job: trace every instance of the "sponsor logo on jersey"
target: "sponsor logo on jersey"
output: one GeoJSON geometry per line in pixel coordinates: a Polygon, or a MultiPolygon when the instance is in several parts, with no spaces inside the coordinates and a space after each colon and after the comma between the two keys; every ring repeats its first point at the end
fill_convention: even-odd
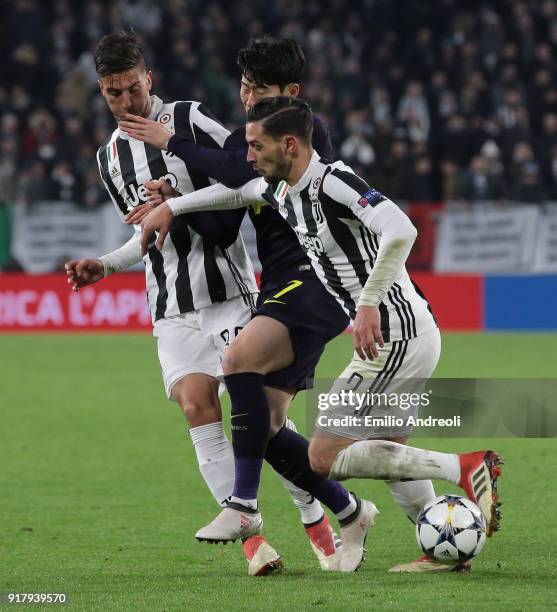
{"type": "Polygon", "coordinates": [[[321,240],[318,236],[312,236],[296,231],[296,234],[301,245],[306,251],[310,251],[316,255],[320,255],[324,253],[324,248],[323,244],[321,240]]]}
{"type": "Polygon", "coordinates": [[[164,124],[168,123],[171,119],[171,114],[169,113],[163,113],[159,118],[159,122],[163,124],[164,124]]]}
{"type": "MultiPolygon", "coordinates": [[[[129,183],[125,185],[126,195],[125,201],[129,208],[132,208],[147,201],[148,197],[148,191],[143,184],[140,185],[135,181],[129,183]]],[[[168,173],[158,178],[166,180],[175,190],[177,187],[178,182],[176,176],[172,173],[168,173]]]]}
{"type": "Polygon", "coordinates": [[[358,204],[363,208],[369,205],[373,206],[385,199],[383,194],[372,188],[365,193],[361,195],[360,199],[358,200],[358,204]]]}
{"type": "Polygon", "coordinates": [[[110,170],[110,177],[113,179],[117,178],[121,174],[120,170],[116,164],[112,166],[112,167],[110,170]]]}

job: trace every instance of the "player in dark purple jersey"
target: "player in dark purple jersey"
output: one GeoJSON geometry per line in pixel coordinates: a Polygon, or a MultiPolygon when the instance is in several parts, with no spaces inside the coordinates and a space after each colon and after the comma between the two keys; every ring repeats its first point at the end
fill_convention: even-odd
{"type": "MultiPolygon", "coordinates": [[[[233,404],[233,435],[237,440],[238,457],[236,461],[237,474],[252,470],[251,445],[266,445],[265,459],[301,488],[309,491],[334,511],[341,524],[344,539],[349,530],[360,529],[362,508],[358,499],[336,484],[317,479],[309,466],[306,440],[284,425],[288,407],[296,392],[311,386],[315,368],[327,342],[343,331],[349,323],[347,316],[318,280],[293,231],[277,212],[267,207],[254,207],[248,211],[256,230],[258,253],[262,266],[261,289],[254,318],[228,348],[223,365],[227,385],[233,404]],[[255,405],[268,404],[261,409],[279,417],[271,425],[271,437],[268,443],[253,431],[243,436],[239,424],[235,434],[234,428],[246,403],[255,405]]],[[[188,168],[204,173],[232,187],[240,186],[259,175],[246,159],[247,151],[244,126],[229,135],[219,156],[214,156],[209,148],[169,133],[162,124],[134,117],[119,123],[120,127],[134,137],[171,152],[185,161],[188,168]]],[[[302,49],[295,41],[266,37],[252,42],[239,52],[238,63],[242,71],[240,97],[247,113],[260,99],[282,95],[298,96],[305,61],[302,49]]],[[[307,516],[306,529],[313,547],[324,569],[337,567],[333,531],[327,518],[321,511],[319,516],[307,516]]],[[[237,236],[245,211],[230,211],[226,220],[222,215],[205,234],[224,247],[234,241],[237,236]]],[[[332,159],[333,151],[328,129],[322,120],[315,118],[313,145],[323,158],[332,159]]],[[[141,220],[149,206],[137,207],[129,217],[130,222],[141,220]]]]}

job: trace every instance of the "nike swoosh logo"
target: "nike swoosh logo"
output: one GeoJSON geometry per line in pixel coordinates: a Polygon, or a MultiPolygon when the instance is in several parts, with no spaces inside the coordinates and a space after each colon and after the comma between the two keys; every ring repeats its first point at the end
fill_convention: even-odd
{"type": "Polygon", "coordinates": [[[237,414],[231,415],[231,419],[237,417],[249,415],[249,413],[240,413],[242,414],[237,414]]]}
{"type": "Polygon", "coordinates": [[[295,280],[291,280],[285,288],[280,291],[264,301],[264,304],[270,303],[274,303],[287,304],[276,299],[291,291],[302,285],[303,285],[303,281],[295,280]]]}

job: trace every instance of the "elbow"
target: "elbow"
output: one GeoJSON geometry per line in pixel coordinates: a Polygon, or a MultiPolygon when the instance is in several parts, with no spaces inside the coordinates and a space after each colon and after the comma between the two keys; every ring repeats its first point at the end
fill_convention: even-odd
{"type": "Polygon", "coordinates": [[[416,228],[411,221],[407,217],[406,223],[402,224],[398,231],[395,234],[394,238],[402,245],[403,241],[405,245],[412,246],[416,239],[418,235],[417,229],[416,228]]]}
{"type": "Polygon", "coordinates": [[[391,238],[386,246],[386,252],[389,257],[393,257],[398,256],[399,253],[409,252],[414,242],[413,237],[412,239],[407,236],[403,237],[391,238]]]}
{"type": "Polygon", "coordinates": [[[418,234],[418,232],[415,226],[410,222],[409,221],[408,236],[408,240],[413,244],[417,238],[418,234]]]}
{"type": "Polygon", "coordinates": [[[409,221],[404,228],[402,228],[391,236],[390,243],[395,249],[400,249],[406,247],[411,247],[414,243],[417,237],[418,233],[416,227],[409,221]]]}
{"type": "Polygon", "coordinates": [[[407,256],[413,245],[417,236],[416,228],[410,224],[410,227],[406,230],[404,232],[400,231],[387,237],[385,241],[384,250],[385,256],[389,258],[394,258],[402,256],[403,252],[407,256]]]}

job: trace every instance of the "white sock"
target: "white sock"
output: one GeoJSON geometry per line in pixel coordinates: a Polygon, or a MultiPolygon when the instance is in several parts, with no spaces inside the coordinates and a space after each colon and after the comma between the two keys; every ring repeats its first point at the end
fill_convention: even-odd
{"type": "Polygon", "coordinates": [[[320,502],[309,493],[297,487],[285,478],[277,474],[281,480],[284,486],[290,494],[294,503],[300,512],[301,520],[305,525],[315,523],[323,517],[324,512],[320,502]]]}
{"type": "Polygon", "coordinates": [[[386,483],[392,494],[394,499],[401,509],[412,522],[415,523],[418,515],[424,505],[436,497],[436,496],[431,480],[419,480],[417,481],[387,481],[386,483]]]}
{"type": "MultiPolygon", "coordinates": [[[[287,490],[291,496],[300,513],[302,522],[306,525],[315,523],[321,519],[324,514],[323,509],[319,501],[306,491],[298,487],[282,476],[277,473],[283,485],[287,490]]],[[[298,432],[294,422],[287,418],[285,424],[289,429],[298,432]]]]}
{"type": "Polygon", "coordinates": [[[232,495],[234,484],[235,470],[232,446],[225,434],[222,421],[188,429],[191,437],[196,454],[200,472],[208,487],[218,504],[224,506],[224,502],[232,495]]]}
{"type": "Polygon", "coordinates": [[[349,478],[366,478],[388,480],[399,480],[409,478],[415,480],[440,479],[458,484],[460,480],[460,464],[458,455],[443,453],[415,448],[393,442],[381,440],[365,440],[356,442],[350,446],[342,450],[336,457],[331,468],[329,477],[336,480],[343,480],[349,478]]]}

